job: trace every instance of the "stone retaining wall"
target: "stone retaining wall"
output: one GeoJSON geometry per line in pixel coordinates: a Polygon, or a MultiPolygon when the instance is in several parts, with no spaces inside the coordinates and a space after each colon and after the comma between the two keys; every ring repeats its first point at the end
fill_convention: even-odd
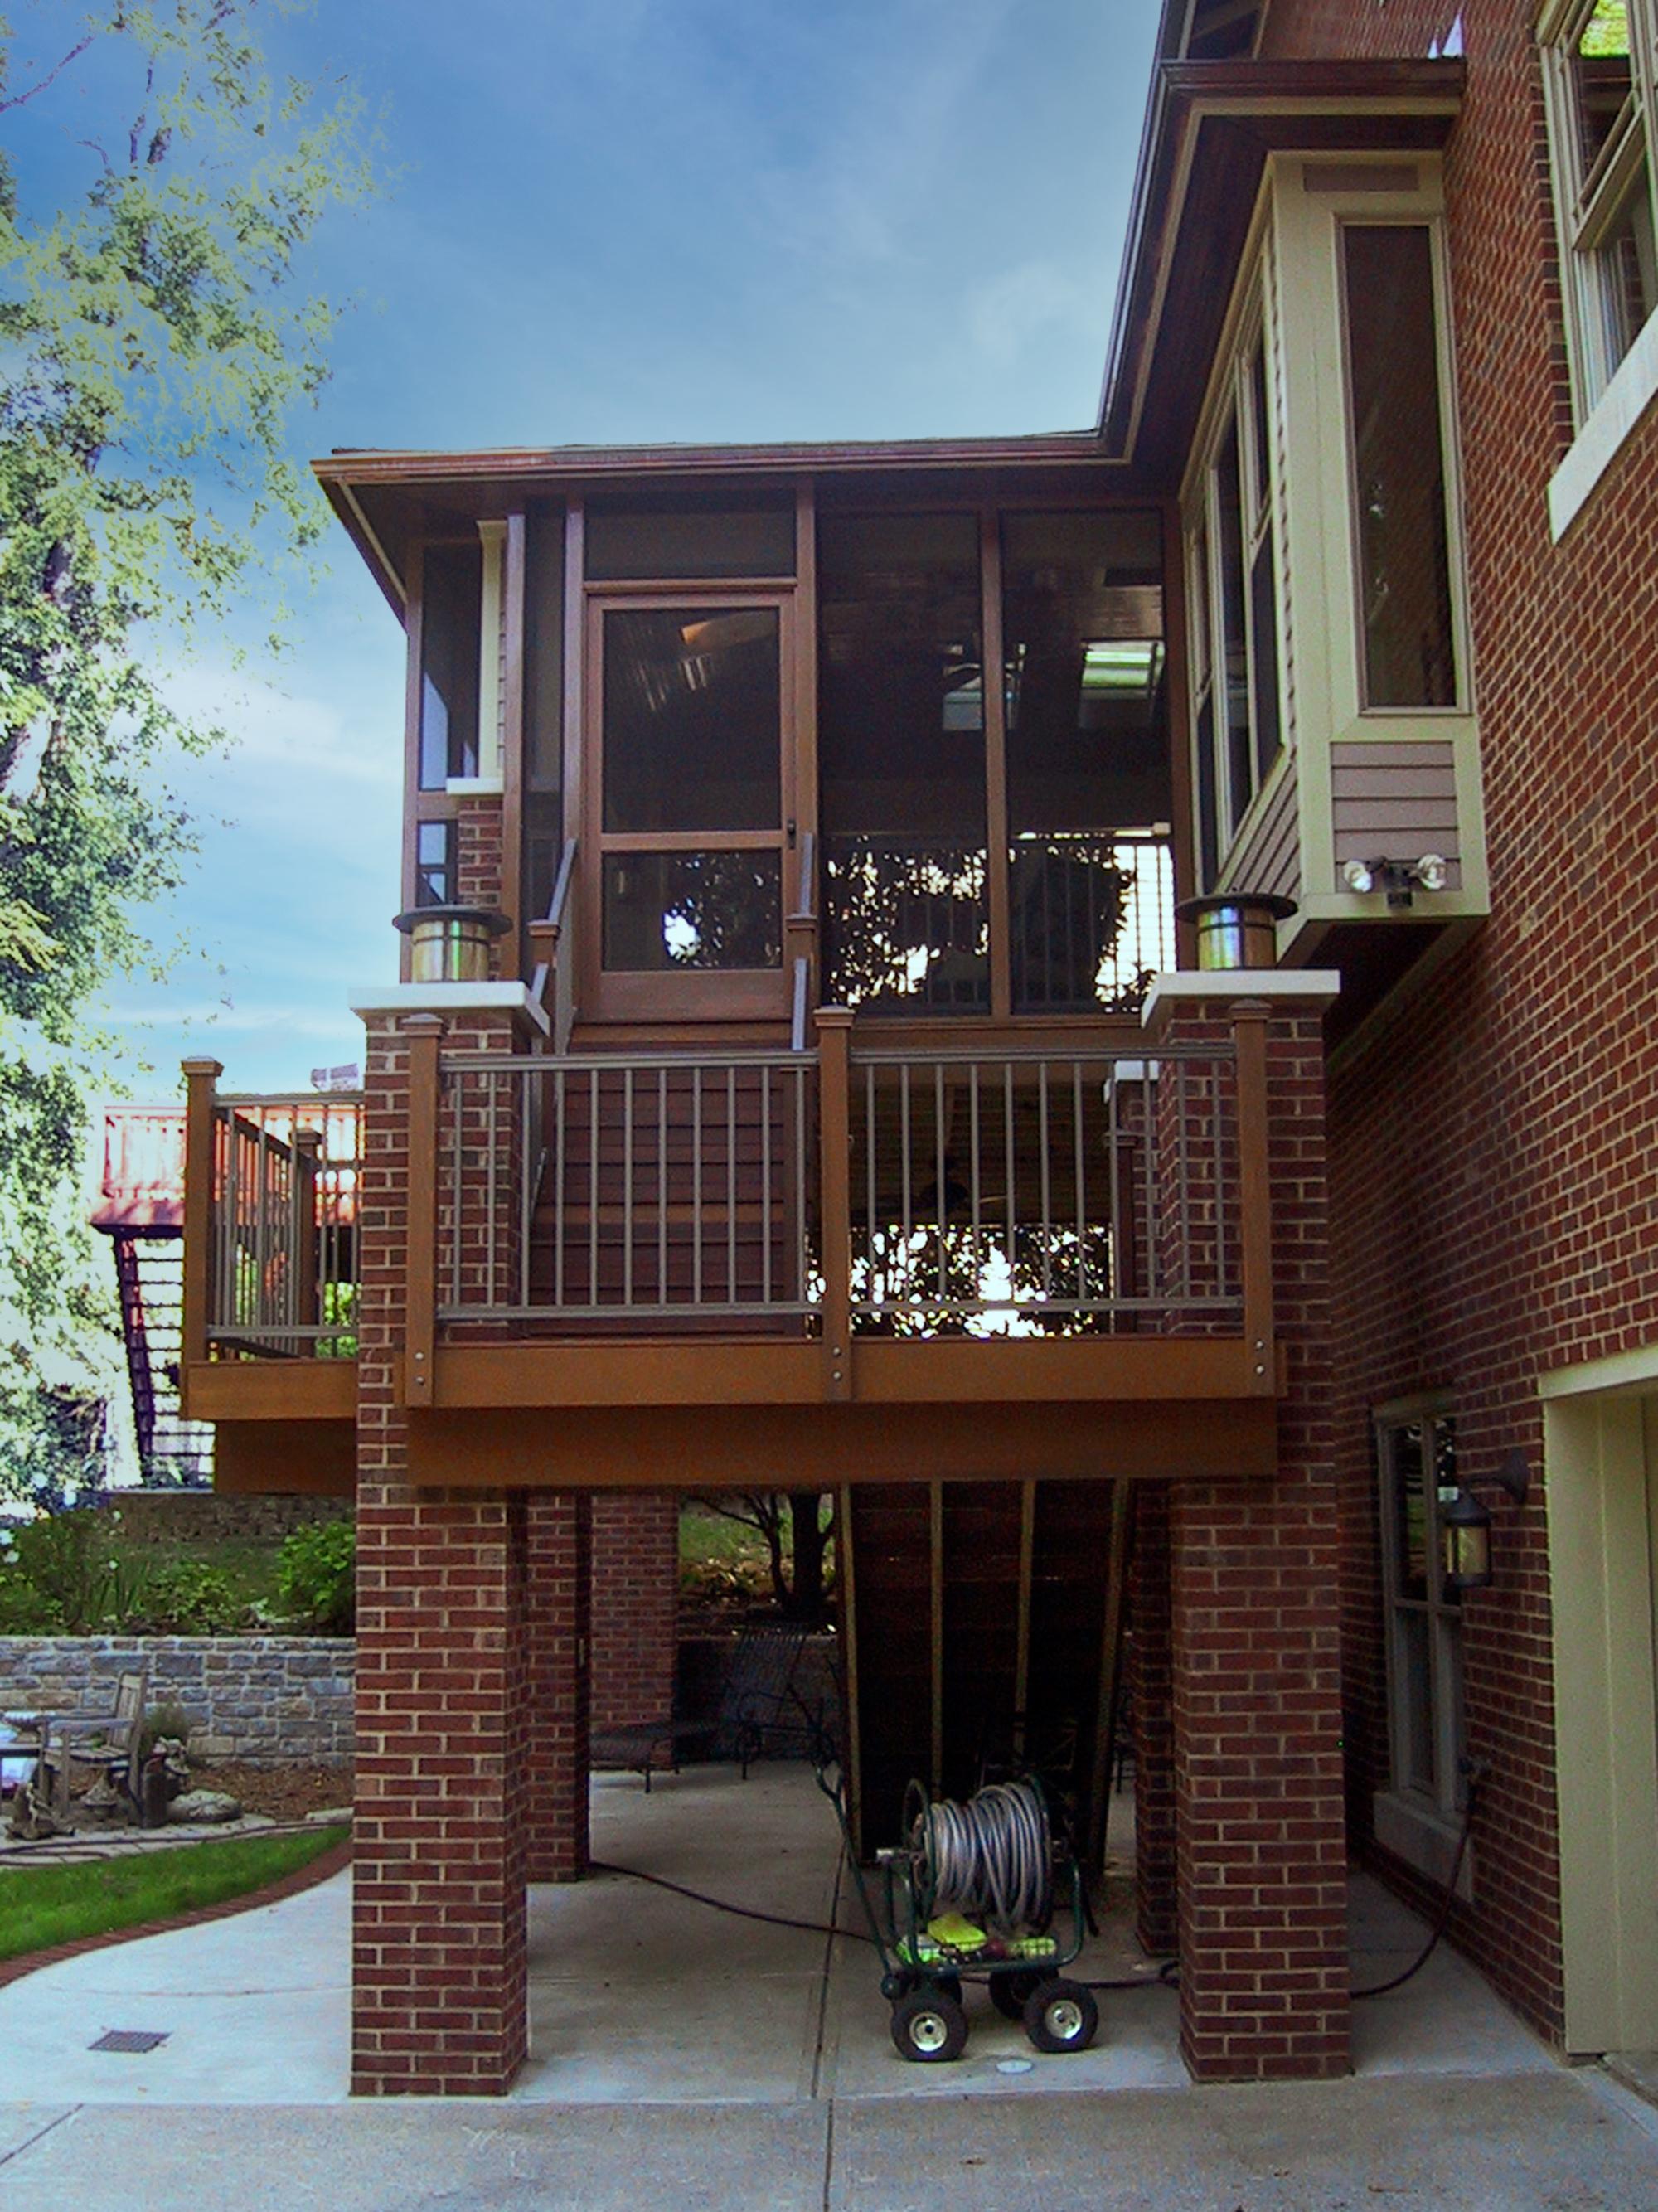
{"type": "Polygon", "coordinates": [[[133,1488],[112,1490],[104,1494],[103,1510],[119,1515],[122,1540],[132,1544],[203,1544],[226,1541],[278,1542],[301,1528],[353,1518],[353,1499],[303,1494],[236,1494],[203,1491],[168,1491],[133,1488]]]}
{"type": "Polygon", "coordinates": [[[118,1675],[149,1662],[148,1704],[176,1703],[190,1718],[191,1755],[272,1765],[291,1759],[342,1764],[353,1756],[355,1649],[353,1639],[292,1636],[235,1637],[0,1637],[0,1711],[107,1712],[113,1705],[118,1675]]]}

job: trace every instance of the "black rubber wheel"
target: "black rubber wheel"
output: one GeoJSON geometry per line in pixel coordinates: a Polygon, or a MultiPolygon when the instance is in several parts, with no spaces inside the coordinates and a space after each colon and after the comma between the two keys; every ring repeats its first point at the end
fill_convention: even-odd
{"type": "Polygon", "coordinates": [[[1092,1992],[1081,1984],[1055,1977],[1043,1979],[1028,1998],[1023,2016],[1029,2041],[1037,2051],[1049,2055],[1087,2050],[1093,2042],[1098,2027],[1098,2008],[1092,1992]]]}
{"type": "Polygon", "coordinates": [[[958,2058],[966,2045],[969,2024],[960,2002],[936,1985],[927,1985],[911,1991],[893,2006],[890,2024],[893,2042],[901,2057],[914,2063],[940,2063],[958,2058]]]}
{"type": "Polygon", "coordinates": [[[991,1999],[997,2010],[1005,2018],[1015,2022],[1023,2022],[1026,2004],[1043,1978],[1038,1971],[1026,1969],[991,1975],[989,1984],[991,1999]]]}

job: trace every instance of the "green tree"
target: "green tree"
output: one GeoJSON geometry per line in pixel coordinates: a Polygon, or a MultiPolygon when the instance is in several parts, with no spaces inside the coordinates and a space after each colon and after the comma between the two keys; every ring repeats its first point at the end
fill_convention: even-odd
{"type": "Polygon", "coordinates": [[[254,19],[297,12],[286,0],[106,0],[79,15],[52,1],[0,21],[0,1490],[51,1492],[78,1472],[78,1453],[60,1449],[64,1395],[83,1391],[97,1337],[112,1351],[109,1314],[80,1218],[87,1100],[106,1063],[88,1003],[112,975],[163,965],[141,924],[143,907],[176,885],[191,847],[191,824],[167,779],[180,757],[224,739],[169,703],[167,667],[307,565],[322,512],[289,444],[293,416],[322,386],[336,307],[306,283],[302,257],[321,217],[372,187],[362,104],[350,91],[276,78],[265,64],[254,19]],[[16,142],[56,124],[85,164],[72,192],[34,193],[16,142]]]}

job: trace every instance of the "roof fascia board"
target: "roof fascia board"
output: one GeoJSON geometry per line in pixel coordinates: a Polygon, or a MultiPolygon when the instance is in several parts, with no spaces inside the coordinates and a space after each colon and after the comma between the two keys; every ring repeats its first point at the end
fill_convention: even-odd
{"type": "MultiPolygon", "coordinates": [[[[1267,152],[1295,152],[1297,123],[1352,118],[1357,144],[1361,127],[1379,120],[1443,118],[1448,128],[1461,110],[1465,70],[1459,57],[1426,61],[1255,62],[1164,63],[1155,71],[1137,173],[1123,267],[1108,346],[1099,413],[1100,434],[1111,459],[1133,463],[1163,307],[1176,254],[1185,233],[1193,167],[1204,125],[1212,122],[1251,131],[1263,164],[1267,152]]],[[[1330,151],[1327,141],[1304,150],[1330,151]]]]}

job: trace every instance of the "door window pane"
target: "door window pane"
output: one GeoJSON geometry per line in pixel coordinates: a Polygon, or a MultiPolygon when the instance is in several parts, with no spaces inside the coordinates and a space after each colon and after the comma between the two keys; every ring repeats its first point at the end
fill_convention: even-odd
{"type": "Polygon", "coordinates": [[[1370,707],[1451,706],[1456,702],[1448,539],[1430,240],[1426,226],[1348,226],[1343,234],[1349,355],[1351,455],[1357,515],[1365,703],[1370,707]]]}
{"type": "Polygon", "coordinates": [[[774,851],[606,854],[603,862],[604,966],[610,971],[764,970],[781,966],[780,860],[774,851]]]}
{"type": "Polygon", "coordinates": [[[1236,415],[1230,422],[1215,467],[1216,520],[1218,549],[1227,787],[1231,825],[1235,830],[1249,803],[1254,787],[1254,768],[1251,751],[1249,665],[1248,644],[1242,478],[1236,415]]]}
{"type": "Polygon", "coordinates": [[[669,610],[606,610],[604,616],[604,829],[615,833],[779,829],[780,825],[780,715],[779,612],[775,607],[701,607],[669,610]]]}

